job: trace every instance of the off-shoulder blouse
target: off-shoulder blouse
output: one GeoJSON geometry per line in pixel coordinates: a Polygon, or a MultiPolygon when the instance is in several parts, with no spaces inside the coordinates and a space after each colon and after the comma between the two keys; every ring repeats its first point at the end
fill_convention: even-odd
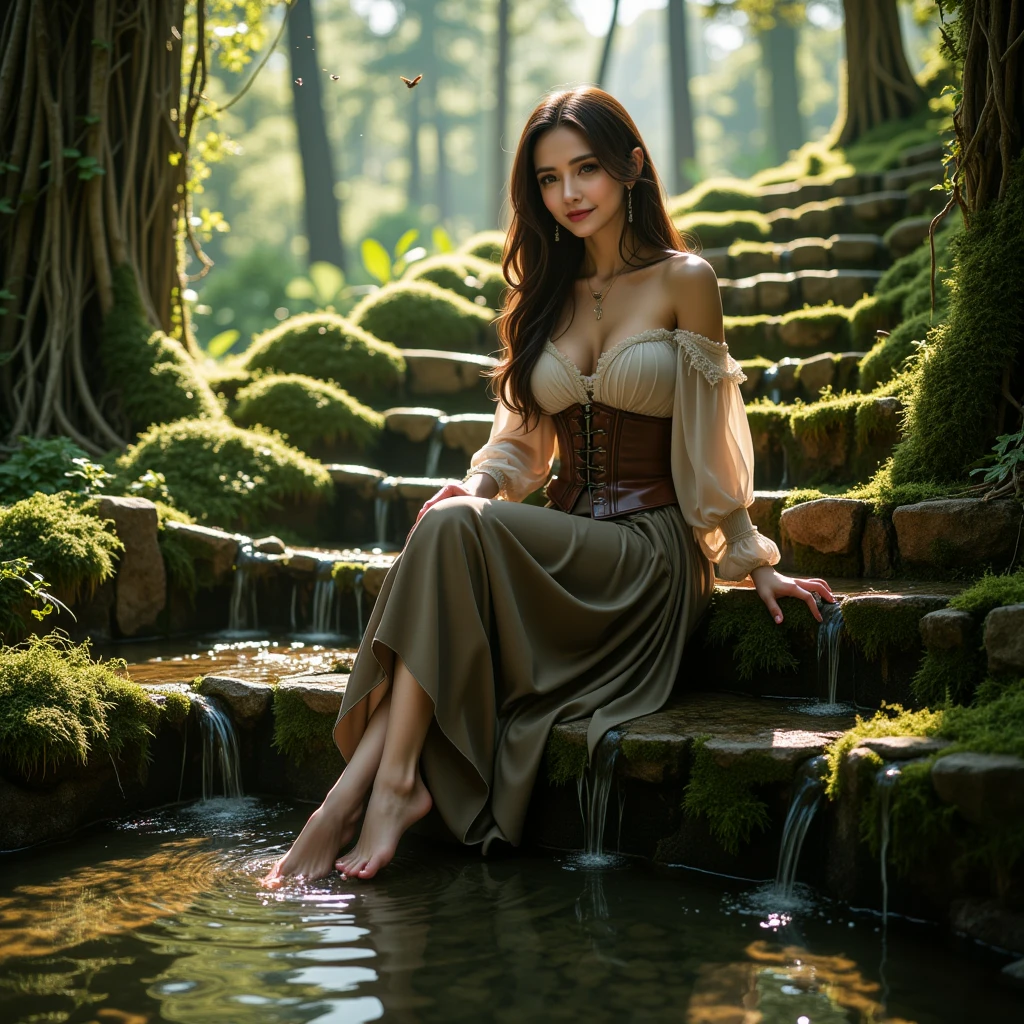
{"type": "Polygon", "coordinates": [[[485,471],[497,481],[500,499],[520,501],[547,481],[556,453],[556,435],[552,416],[571,405],[593,401],[634,413],[672,419],[671,470],[680,509],[705,554],[717,565],[719,578],[739,581],[757,566],[777,564],[780,556],[776,544],[753,527],[747,510],[753,500],[753,447],[739,384],[746,379],[738,363],[729,355],[727,345],[685,330],[654,329],[623,339],[601,355],[592,375],[586,375],[548,340],[531,376],[531,387],[544,415],[527,431],[520,416],[499,401],[488,442],[472,456],[468,477],[485,471]]]}

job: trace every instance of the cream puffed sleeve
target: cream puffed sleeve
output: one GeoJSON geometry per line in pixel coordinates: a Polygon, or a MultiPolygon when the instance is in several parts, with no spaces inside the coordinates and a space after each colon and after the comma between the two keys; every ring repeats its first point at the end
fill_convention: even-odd
{"type": "Polygon", "coordinates": [[[753,502],[753,446],[739,384],[746,379],[738,363],[729,355],[727,345],[684,330],[677,330],[677,375],[674,399],[671,456],[673,479],[681,511],[706,555],[717,565],[720,579],[739,581],[757,566],[776,564],[781,558],[776,544],[753,527],[747,509],[753,502]]]}
{"type": "Polygon", "coordinates": [[[486,473],[494,478],[499,488],[498,497],[513,501],[521,501],[545,482],[549,476],[554,459],[556,444],[554,423],[549,415],[541,414],[537,423],[527,430],[520,416],[499,400],[487,443],[471,457],[470,467],[464,481],[479,473],[486,473]]]}

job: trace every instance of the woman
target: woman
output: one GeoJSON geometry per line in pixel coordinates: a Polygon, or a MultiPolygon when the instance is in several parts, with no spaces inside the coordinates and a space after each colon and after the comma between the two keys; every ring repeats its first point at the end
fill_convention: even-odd
{"type": "Polygon", "coordinates": [[[286,876],[321,877],[335,867],[348,877],[370,878],[391,860],[401,834],[435,804],[449,828],[463,843],[520,842],[527,804],[551,726],[560,721],[592,715],[587,742],[591,754],[606,729],[661,708],[677,680],[687,637],[707,605],[713,585],[712,561],[726,580],[750,576],[777,624],[781,595],[800,596],[820,621],[815,595],[834,600],[824,580],[794,580],[774,572],[779,550],[751,525],[752,446],[738,383],[745,378],[726,348],[716,275],[705,261],[686,251],[666,212],[657,175],[631,117],[611,95],[592,87],[551,95],[532,113],[518,147],[509,187],[513,217],[503,261],[510,294],[499,324],[504,356],[495,373],[499,401],[489,441],[473,457],[463,485],[448,485],[425,503],[405,547],[383,584],[355,661],[334,734],[348,767],[266,881],[276,885],[286,876]],[[548,487],[548,508],[519,503],[549,476],[557,449],[561,468],[548,487]],[[364,818],[355,847],[335,861],[364,818]]]}

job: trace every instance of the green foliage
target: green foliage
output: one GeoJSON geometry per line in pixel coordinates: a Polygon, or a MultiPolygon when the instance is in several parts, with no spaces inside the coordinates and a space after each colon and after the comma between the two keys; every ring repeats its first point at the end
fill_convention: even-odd
{"type": "Polygon", "coordinates": [[[944,650],[926,649],[924,656],[911,682],[911,690],[916,701],[922,705],[932,707],[964,703],[972,697],[985,674],[986,662],[983,648],[971,643],[964,646],[944,650]]]}
{"type": "Polygon", "coordinates": [[[114,270],[114,306],[104,321],[100,344],[100,353],[107,379],[120,394],[122,408],[134,428],[139,430],[153,424],[165,423],[187,416],[220,419],[223,415],[220,404],[183,345],[150,325],[140,301],[132,267],[127,263],[114,270]]]}
{"type": "Polygon", "coordinates": [[[175,691],[166,692],[163,706],[165,719],[170,725],[179,726],[185,722],[191,710],[191,701],[186,694],[175,691]]]}
{"type": "Polygon", "coordinates": [[[564,730],[554,729],[549,734],[544,756],[548,781],[556,786],[580,780],[585,776],[588,765],[588,746],[585,736],[568,735],[564,730]]]}
{"type": "Polygon", "coordinates": [[[349,592],[353,591],[356,579],[360,575],[365,572],[366,567],[365,563],[344,561],[337,561],[332,565],[331,576],[335,583],[336,589],[343,592],[349,592]]]}
{"type": "Polygon", "coordinates": [[[471,236],[459,247],[458,252],[478,257],[499,265],[501,264],[506,237],[504,232],[496,230],[489,230],[479,232],[471,236]]]}
{"type": "Polygon", "coordinates": [[[231,416],[235,423],[243,427],[263,426],[280,432],[304,451],[337,441],[348,442],[355,451],[364,451],[375,443],[383,427],[383,417],[352,397],[344,390],[330,383],[297,374],[271,375],[261,377],[238,392],[231,416]]]}
{"type": "Polygon", "coordinates": [[[452,291],[479,305],[499,309],[504,303],[504,294],[507,286],[500,268],[488,260],[466,254],[446,254],[429,257],[413,263],[404,274],[404,280],[425,280],[452,291]]]}
{"type": "Polygon", "coordinates": [[[749,842],[754,830],[765,831],[770,823],[768,807],[757,791],[760,787],[790,781],[793,771],[792,765],[760,752],[748,752],[735,759],[726,767],[719,765],[706,746],[707,737],[699,737],[695,743],[690,780],[685,789],[683,808],[688,817],[706,817],[712,835],[728,854],[738,854],[740,845],[749,842]]]}
{"type": "Polygon", "coordinates": [[[887,649],[905,650],[918,648],[921,643],[919,622],[925,612],[910,602],[894,602],[892,607],[875,607],[865,602],[844,602],[843,609],[844,625],[848,638],[858,646],[869,660],[875,660],[887,649]]]}
{"type": "MultiPolygon", "coordinates": [[[[95,502],[62,492],[54,495],[37,494],[0,510],[0,550],[4,558],[27,559],[34,570],[59,589],[65,599],[72,600],[81,593],[88,593],[115,573],[113,559],[124,547],[118,539],[95,514],[95,502]]],[[[0,632],[9,637],[22,626],[20,613],[25,605],[23,589],[16,581],[8,580],[0,583],[0,632]]]]}
{"type": "Polygon", "coordinates": [[[423,348],[465,352],[490,350],[495,345],[495,336],[491,326],[494,312],[427,281],[403,281],[392,283],[363,299],[351,312],[351,321],[375,336],[403,348],[423,348]]]}
{"type": "Polygon", "coordinates": [[[793,672],[799,665],[792,648],[793,641],[802,639],[811,644],[816,636],[817,624],[805,603],[797,598],[782,598],[779,603],[783,614],[783,623],[776,624],[755,591],[716,588],[711,603],[707,640],[714,646],[727,646],[731,648],[738,678],[748,681],[759,674],[793,672]]]}
{"type": "Polygon", "coordinates": [[[77,646],[62,635],[32,636],[21,646],[0,648],[0,748],[22,776],[46,771],[69,761],[85,765],[92,753],[116,755],[133,748],[144,764],[149,742],[160,712],[141,687],[126,677],[126,664],[119,659],[103,663],[92,659],[88,641],[77,646]]]}
{"type": "Polygon", "coordinates": [[[14,502],[36,493],[53,494],[63,490],[86,494],[93,494],[101,490],[110,478],[101,465],[93,463],[85,452],[68,437],[61,436],[45,439],[22,436],[19,440],[19,446],[7,460],[0,464],[0,504],[14,502]]]}
{"type": "Polygon", "coordinates": [[[240,429],[224,421],[184,420],[151,428],[116,461],[121,476],[131,480],[146,468],[163,474],[176,506],[203,522],[226,527],[259,525],[286,500],[305,502],[327,500],[332,496],[331,478],[323,466],[284,442],[278,435],[240,429]]]}
{"type": "Polygon", "coordinates": [[[956,489],[949,486],[929,483],[894,483],[891,477],[891,458],[883,464],[868,483],[851,488],[844,493],[846,497],[871,502],[873,512],[878,515],[890,518],[894,509],[902,505],[914,504],[927,499],[946,497],[956,489]]]}
{"type": "Polygon", "coordinates": [[[950,607],[959,610],[969,612],[980,620],[996,607],[1024,603],[1024,569],[1019,569],[1012,574],[1002,575],[985,574],[971,585],[953,597],[949,603],[950,607]]]}
{"type": "Polygon", "coordinates": [[[925,340],[935,321],[931,314],[926,312],[915,315],[903,321],[887,336],[876,342],[860,362],[858,382],[861,392],[870,392],[906,368],[906,361],[914,355],[919,344],[925,340]]]}
{"type": "Polygon", "coordinates": [[[939,734],[955,742],[956,748],[991,754],[1002,754],[1024,757],[1024,678],[1002,686],[996,683],[988,684],[980,690],[978,699],[970,706],[951,706],[945,710],[939,734]]]}
{"type": "Polygon", "coordinates": [[[981,475],[983,483],[996,487],[1011,480],[1015,482],[1015,488],[1018,498],[1024,497],[1021,493],[1020,480],[1024,473],[1024,427],[1014,433],[1002,435],[996,438],[992,451],[979,460],[980,466],[971,470],[970,475],[981,475]]]}
{"type": "Polygon", "coordinates": [[[760,211],[760,201],[758,190],[747,181],[733,178],[711,178],[699,183],[688,191],[670,199],[668,206],[669,215],[674,220],[688,214],[709,212],[722,213],[733,211],[760,211]]]}
{"type": "Polygon", "coordinates": [[[320,713],[312,710],[298,694],[276,687],[273,700],[274,722],[274,747],[290,760],[300,765],[312,759],[320,760],[326,758],[336,761],[339,773],[344,764],[334,742],[333,731],[336,719],[334,715],[320,713]]]}
{"type": "Polygon", "coordinates": [[[195,523],[194,517],[160,500],[154,500],[158,516],[158,543],[170,584],[177,587],[190,596],[194,595],[198,587],[194,556],[177,532],[166,527],[167,522],[195,523]]]}
{"type": "Polygon", "coordinates": [[[703,248],[726,248],[738,241],[767,241],[771,234],[770,224],[763,214],[752,210],[720,213],[705,212],[685,214],[673,219],[677,229],[685,236],[694,236],[703,248]]]}
{"type": "Polygon", "coordinates": [[[256,338],[246,354],[244,368],[250,372],[262,370],[286,374],[300,374],[334,382],[352,395],[368,400],[397,392],[405,370],[405,362],[397,349],[346,319],[331,313],[314,313],[292,317],[256,338]]]}
{"type": "Polygon", "coordinates": [[[1020,361],[1021,340],[1024,335],[1024,247],[1020,243],[1020,225],[1024,220],[1024,160],[1016,164],[1005,198],[975,215],[969,228],[950,245],[953,256],[953,281],[947,321],[935,330],[910,372],[904,440],[894,450],[892,475],[895,481],[949,481],[962,479],[967,467],[992,447],[1001,383],[1006,368],[1020,361]]]}

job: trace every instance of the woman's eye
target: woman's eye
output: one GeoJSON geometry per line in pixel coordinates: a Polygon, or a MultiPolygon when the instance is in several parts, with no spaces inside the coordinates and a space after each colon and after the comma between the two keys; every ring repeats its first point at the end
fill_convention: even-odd
{"type": "Polygon", "coordinates": [[[593,171],[598,169],[598,165],[593,163],[587,163],[580,166],[580,172],[588,172],[593,171]]]}
{"type": "Polygon", "coordinates": [[[553,175],[545,175],[541,177],[539,182],[542,186],[546,185],[554,181],[555,179],[553,175]]]}

